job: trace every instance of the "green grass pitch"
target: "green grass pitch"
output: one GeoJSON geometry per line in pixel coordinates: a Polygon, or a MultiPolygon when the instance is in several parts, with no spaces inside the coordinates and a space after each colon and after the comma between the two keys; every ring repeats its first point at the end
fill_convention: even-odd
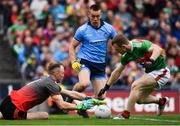
{"type": "Polygon", "coordinates": [[[164,115],[160,116],[152,115],[132,115],[130,120],[122,120],[104,119],[98,119],[93,116],[92,116],[88,119],[84,119],[80,117],[77,115],[50,115],[49,119],[47,120],[8,120],[0,120],[0,126],[5,125],[39,125],[37,126],[44,125],[65,125],[63,126],[72,125],[82,125],[96,126],[94,125],[102,126],[107,125],[111,126],[116,125],[139,125],[137,126],[146,125],[166,125],[170,126],[171,125],[178,125],[180,126],[180,115],[164,115]]]}

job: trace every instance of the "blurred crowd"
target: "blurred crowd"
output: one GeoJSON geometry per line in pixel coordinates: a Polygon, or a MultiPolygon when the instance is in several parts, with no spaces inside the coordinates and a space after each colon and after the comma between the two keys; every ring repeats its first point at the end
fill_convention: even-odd
{"type": "MultiPolygon", "coordinates": [[[[178,87],[180,90],[180,71],[179,73],[180,64],[180,0],[95,0],[97,1],[89,0],[0,0],[0,22],[4,23],[0,26],[8,40],[9,44],[16,55],[19,63],[21,73],[24,80],[33,80],[47,74],[46,69],[47,64],[51,59],[61,62],[65,65],[65,78],[63,82],[64,86],[73,86],[77,81],[77,73],[71,69],[70,61],[68,55],[68,48],[75,32],[78,27],[88,20],[87,13],[88,7],[96,2],[99,3],[102,9],[102,19],[107,22],[113,25],[116,31],[125,34],[129,39],[138,38],[147,39],[161,46],[166,54],[166,59],[171,72],[171,78],[169,81],[169,87],[177,89],[178,87]]],[[[117,83],[118,86],[125,88],[135,80],[139,78],[143,73],[143,68],[132,61],[124,71],[117,83]]],[[[112,50],[110,45],[109,48],[107,60],[106,74],[109,76],[121,58],[112,50]]]]}

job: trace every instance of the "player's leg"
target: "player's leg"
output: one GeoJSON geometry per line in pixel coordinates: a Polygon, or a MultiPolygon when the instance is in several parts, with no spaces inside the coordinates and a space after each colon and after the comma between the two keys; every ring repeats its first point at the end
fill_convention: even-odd
{"type": "MultiPolygon", "coordinates": [[[[131,87],[130,95],[129,95],[127,107],[123,113],[120,115],[124,118],[129,118],[131,109],[134,107],[135,103],[139,102],[142,96],[143,98],[144,98],[143,94],[144,90],[149,90],[149,93],[151,93],[156,84],[156,82],[154,78],[150,76],[145,74],[146,75],[144,75],[138,80],[134,81],[131,87]]],[[[151,102],[157,102],[156,99],[152,99],[150,100],[155,100],[151,102]]],[[[116,118],[114,119],[118,119],[120,118],[116,118]]],[[[145,98],[146,97],[148,96],[145,96],[145,98]]]]}
{"type": "Polygon", "coordinates": [[[107,81],[107,77],[105,72],[106,64],[104,63],[94,63],[96,64],[92,64],[91,74],[90,78],[92,82],[94,90],[94,97],[97,98],[103,99],[105,98],[105,94],[100,97],[98,97],[98,94],[100,90],[104,87],[107,81]]]}
{"type": "Polygon", "coordinates": [[[140,100],[136,103],[141,104],[148,104],[153,103],[158,104],[158,109],[157,114],[160,115],[161,115],[164,110],[165,106],[169,101],[169,98],[167,97],[159,97],[161,98],[157,97],[153,96],[154,95],[149,95],[149,96],[139,99],[140,100]]]}
{"type": "MultiPolygon", "coordinates": [[[[168,81],[170,77],[170,71],[167,67],[165,68],[164,68],[160,70],[153,71],[147,74],[151,76],[156,80],[157,84],[157,88],[160,88],[165,85],[168,81]]],[[[169,98],[167,97],[161,97],[160,99],[159,97],[158,104],[158,109],[157,114],[160,115],[161,115],[164,110],[164,109],[166,105],[169,101],[169,98]]]]}
{"type": "Polygon", "coordinates": [[[87,67],[83,67],[80,71],[78,76],[79,78],[79,82],[74,85],[73,90],[76,91],[81,92],[85,90],[89,85],[90,83],[90,71],[87,67]]]}
{"type": "MultiPolygon", "coordinates": [[[[79,78],[79,82],[75,84],[75,86],[73,88],[74,91],[82,92],[83,91],[89,86],[90,82],[90,72],[89,68],[88,68],[84,66],[85,67],[82,67],[80,71],[78,76],[79,78]]],[[[88,114],[86,110],[80,110],[79,109],[78,114],[84,118],[89,118],[88,114]]]]}
{"type": "Polygon", "coordinates": [[[143,97],[139,97],[141,98],[136,102],[139,104],[147,104],[154,103],[159,105],[159,108],[158,115],[161,115],[163,111],[166,104],[168,103],[169,99],[168,97],[161,97],[161,98],[151,95],[150,95],[154,90],[154,88],[148,88],[150,89],[146,89],[142,90],[141,94],[139,94],[143,97]]]}
{"type": "MultiPolygon", "coordinates": [[[[98,92],[103,88],[106,83],[106,78],[97,78],[93,80],[92,80],[94,91],[94,97],[97,98],[98,98],[98,92]]],[[[104,99],[105,98],[105,94],[101,96],[100,99],[104,99]]]]}
{"type": "Polygon", "coordinates": [[[155,96],[151,95],[146,96],[148,97],[141,98],[136,102],[139,104],[147,104],[154,103],[158,104],[159,102],[159,98],[155,96]]]}
{"type": "Polygon", "coordinates": [[[27,113],[27,118],[28,120],[37,119],[48,119],[48,115],[49,116],[47,112],[33,112],[31,113],[27,113]]]}
{"type": "Polygon", "coordinates": [[[128,102],[127,111],[124,111],[121,115],[125,117],[129,117],[130,113],[129,112],[132,108],[136,102],[141,103],[147,103],[145,104],[152,103],[157,103],[159,105],[159,109],[158,113],[159,115],[162,114],[163,111],[165,106],[168,102],[169,101],[167,97],[158,98],[151,95],[148,95],[155,89],[153,88],[164,86],[167,82],[170,76],[170,73],[168,68],[166,68],[146,74],[138,80],[133,83],[131,88],[131,92],[130,93],[128,102]]]}
{"type": "Polygon", "coordinates": [[[131,91],[129,96],[127,108],[126,110],[129,111],[134,107],[135,103],[139,101],[141,98],[144,90],[150,90],[149,94],[150,93],[151,93],[153,88],[155,87],[156,83],[155,79],[154,78],[150,76],[145,74],[146,75],[144,75],[138,80],[133,82],[133,83],[131,87],[131,91]]]}
{"type": "MultiPolygon", "coordinates": [[[[88,68],[84,66],[84,68],[83,66],[79,72],[78,76],[79,80],[79,82],[75,84],[72,90],[80,92],[84,91],[89,85],[90,83],[90,72],[89,68],[88,68]]],[[[68,97],[67,96],[65,101],[67,102],[71,102],[70,103],[74,100],[72,98],[68,97]]]]}

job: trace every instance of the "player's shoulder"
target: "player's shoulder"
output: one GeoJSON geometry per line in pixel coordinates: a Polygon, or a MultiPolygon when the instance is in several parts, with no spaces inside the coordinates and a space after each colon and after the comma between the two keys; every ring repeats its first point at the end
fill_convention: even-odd
{"type": "Polygon", "coordinates": [[[114,27],[110,24],[104,21],[103,20],[104,25],[103,26],[107,31],[111,33],[113,31],[115,31],[114,27]]]}
{"type": "Polygon", "coordinates": [[[113,28],[114,27],[110,24],[104,21],[103,22],[105,27],[113,28]]]}
{"type": "Polygon", "coordinates": [[[44,76],[42,77],[41,78],[41,82],[43,83],[54,84],[56,82],[51,78],[53,77],[48,76],[44,76]]]}
{"type": "Polygon", "coordinates": [[[103,21],[104,25],[108,26],[113,27],[113,26],[105,21],[103,21]]]}
{"type": "Polygon", "coordinates": [[[82,24],[84,25],[79,26],[77,30],[79,31],[83,31],[86,30],[86,29],[88,25],[87,21],[86,23],[82,24]]]}

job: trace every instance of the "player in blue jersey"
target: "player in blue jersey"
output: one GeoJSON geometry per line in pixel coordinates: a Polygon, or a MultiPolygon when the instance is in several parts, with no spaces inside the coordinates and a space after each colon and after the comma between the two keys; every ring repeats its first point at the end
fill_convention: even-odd
{"type": "MultiPolygon", "coordinates": [[[[94,97],[98,98],[98,95],[97,95],[101,88],[105,85],[106,81],[106,77],[105,73],[106,61],[105,63],[107,50],[108,41],[114,37],[117,34],[113,26],[101,20],[101,10],[99,6],[100,5],[95,4],[91,6],[90,6],[88,15],[89,21],[84,24],[78,28],[74,36],[74,38],[70,45],[69,50],[69,54],[73,69],[79,72],[79,82],[74,85],[73,90],[81,92],[85,90],[89,85],[92,82],[94,89],[94,97]],[[80,46],[76,58],[76,48],[79,44],[80,46]]],[[[104,95],[103,95],[99,98],[103,98],[106,96],[104,95]]],[[[83,117],[88,117],[87,114],[83,117]]]]}

